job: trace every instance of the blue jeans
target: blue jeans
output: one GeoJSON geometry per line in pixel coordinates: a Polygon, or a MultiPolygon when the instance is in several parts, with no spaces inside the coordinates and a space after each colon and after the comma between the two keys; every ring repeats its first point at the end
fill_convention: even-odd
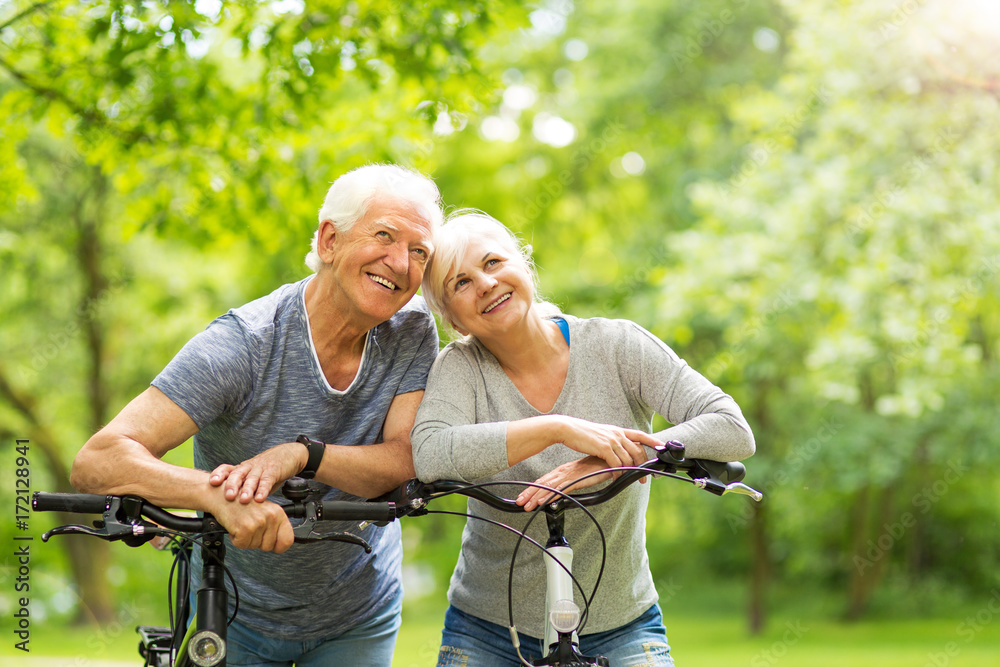
{"type": "Polygon", "coordinates": [[[342,634],[312,641],[292,641],[266,637],[241,625],[238,619],[228,628],[226,665],[245,667],[290,667],[294,664],[299,667],[325,667],[333,665],[342,665],[354,667],[386,667],[391,664],[400,622],[402,597],[402,592],[365,623],[342,634]]]}
{"type": "MultiPolygon", "coordinates": [[[[445,616],[445,627],[442,633],[442,644],[438,658],[438,667],[521,667],[508,628],[482,620],[449,606],[445,616]]],[[[580,652],[587,656],[603,655],[609,659],[612,667],[670,667],[674,665],[667,639],[660,608],[655,604],[635,620],[611,631],[580,636],[580,652]]],[[[530,662],[542,657],[540,650],[541,640],[519,632],[521,654],[530,662]]]]}

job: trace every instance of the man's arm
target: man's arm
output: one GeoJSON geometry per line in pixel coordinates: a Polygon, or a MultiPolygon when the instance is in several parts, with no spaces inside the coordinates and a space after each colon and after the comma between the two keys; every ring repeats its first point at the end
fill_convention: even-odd
{"type": "MultiPolygon", "coordinates": [[[[383,428],[384,440],[380,443],[356,446],[350,445],[327,444],[315,480],[357,496],[373,498],[393,489],[415,476],[412,460],[410,433],[424,390],[396,395],[390,405],[383,428]]],[[[274,488],[290,477],[298,475],[306,465],[308,454],[306,448],[298,442],[280,444],[238,465],[220,465],[211,474],[211,484],[222,485],[226,499],[248,503],[251,499],[263,502],[274,488]]]]}
{"type": "Polygon", "coordinates": [[[292,542],[291,527],[283,511],[271,502],[253,511],[225,500],[221,491],[209,484],[207,472],[165,463],[161,457],[196,434],[199,429],[186,412],[155,387],[150,387],[127,405],[110,423],[89,439],[74,460],[71,476],[71,484],[81,492],[118,495],[135,494],[161,506],[199,510],[212,513],[229,530],[233,544],[240,548],[257,548],[284,552],[292,542]]]}

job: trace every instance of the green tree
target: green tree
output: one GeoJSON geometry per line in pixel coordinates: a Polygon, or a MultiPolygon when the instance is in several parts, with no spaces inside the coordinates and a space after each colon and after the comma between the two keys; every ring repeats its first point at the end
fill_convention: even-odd
{"type": "MultiPolygon", "coordinates": [[[[405,6],[380,1],[304,3],[300,2],[9,2],[0,7],[0,164],[2,245],[5,320],[0,326],[6,356],[0,371],[0,399],[5,436],[29,434],[55,489],[67,490],[67,464],[81,443],[146,383],[185,339],[217,312],[306,273],[302,262],[322,192],[338,174],[367,161],[390,160],[426,168],[433,123],[458,119],[492,94],[495,77],[478,65],[476,48],[522,22],[524,12],[514,3],[485,1],[431,2],[405,6]],[[170,241],[151,242],[151,233],[170,241]],[[171,320],[164,329],[148,326],[171,320]]],[[[112,613],[105,544],[65,539],[81,596],[88,601],[90,620],[106,621],[112,613]]]]}

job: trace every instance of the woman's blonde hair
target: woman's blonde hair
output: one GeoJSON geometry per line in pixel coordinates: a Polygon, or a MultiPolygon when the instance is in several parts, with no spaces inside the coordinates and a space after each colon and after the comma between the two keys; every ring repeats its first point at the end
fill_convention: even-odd
{"type": "Polygon", "coordinates": [[[521,262],[530,275],[533,288],[533,301],[543,307],[544,317],[559,314],[559,308],[541,299],[539,293],[537,272],[531,256],[532,246],[519,240],[511,230],[490,215],[475,209],[459,209],[448,215],[443,225],[437,228],[433,237],[434,250],[425,268],[421,292],[431,309],[436,312],[447,325],[453,327],[453,321],[445,299],[445,281],[463,259],[473,239],[485,239],[495,242],[516,260],[521,262]]]}

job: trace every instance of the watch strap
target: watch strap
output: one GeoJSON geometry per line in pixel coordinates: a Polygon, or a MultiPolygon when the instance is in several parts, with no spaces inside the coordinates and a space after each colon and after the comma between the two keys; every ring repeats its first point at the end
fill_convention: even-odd
{"type": "Polygon", "coordinates": [[[304,479],[313,479],[317,472],[325,452],[325,443],[311,438],[305,435],[299,435],[295,441],[307,446],[308,454],[308,459],[304,468],[299,472],[298,476],[304,479]]]}

